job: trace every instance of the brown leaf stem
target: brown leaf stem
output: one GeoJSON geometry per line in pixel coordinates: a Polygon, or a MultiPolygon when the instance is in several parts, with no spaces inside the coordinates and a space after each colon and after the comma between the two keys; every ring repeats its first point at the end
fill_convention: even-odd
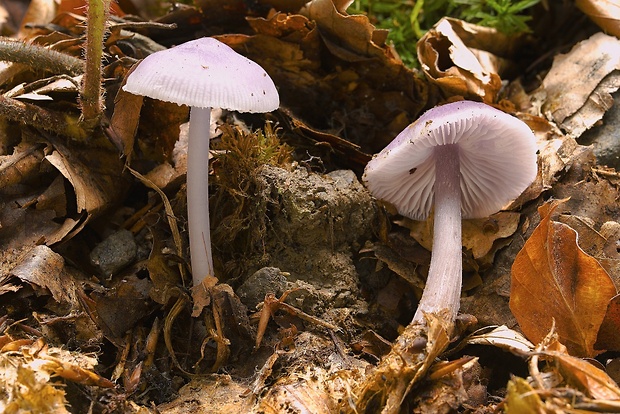
{"type": "Polygon", "coordinates": [[[64,74],[72,76],[78,76],[84,72],[84,63],[81,59],[38,45],[26,43],[22,41],[10,39],[5,37],[0,37],[0,60],[22,64],[35,69],[41,69],[56,74],[64,74]]]}
{"type": "Polygon", "coordinates": [[[101,85],[101,79],[104,37],[106,29],[106,24],[110,6],[110,0],[88,0],[87,34],[85,48],[85,70],[83,79],[81,97],[80,101],[84,126],[88,130],[94,128],[99,122],[103,109],[103,93],[101,85]]]}
{"type": "Polygon", "coordinates": [[[11,98],[0,96],[0,113],[2,117],[12,121],[21,123],[32,127],[39,128],[70,138],[78,140],[84,139],[87,135],[86,131],[81,128],[76,117],[63,113],[49,110],[11,98]]]}

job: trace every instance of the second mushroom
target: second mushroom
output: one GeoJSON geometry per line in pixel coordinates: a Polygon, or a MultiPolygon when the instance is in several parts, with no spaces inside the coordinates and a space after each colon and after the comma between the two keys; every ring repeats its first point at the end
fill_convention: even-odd
{"type": "Polygon", "coordinates": [[[201,38],[147,56],[127,77],[123,90],[131,93],[178,104],[190,106],[187,172],[187,188],[188,222],[193,285],[198,286],[206,276],[214,276],[209,219],[208,169],[211,107],[215,107],[242,112],[269,112],[279,108],[279,95],[273,82],[266,72],[256,63],[240,55],[228,46],[213,38],[201,38]]]}
{"type": "Polygon", "coordinates": [[[363,179],[373,195],[394,205],[402,216],[424,221],[434,209],[433,245],[431,260],[426,286],[413,319],[413,323],[424,323],[424,313],[433,313],[453,324],[459,309],[462,281],[462,260],[461,219],[486,217],[498,211],[509,202],[519,196],[535,179],[537,172],[537,149],[534,135],[527,125],[515,117],[482,103],[467,101],[460,101],[431,109],[403,131],[367,164],[363,179]]]}

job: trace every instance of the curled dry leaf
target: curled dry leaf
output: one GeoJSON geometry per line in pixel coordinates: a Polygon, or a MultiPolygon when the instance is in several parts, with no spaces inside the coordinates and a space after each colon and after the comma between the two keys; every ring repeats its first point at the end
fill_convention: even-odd
{"type": "Polygon", "coordinates": [[[605,400],[620,400],[620,388],[605,372],[586,360],[566,354],[562,354],[555,352],[549,353],[543,352],[544,356],[551,357],[557,365],[559,372],[566,381],[591,397],[591,398],[605,400]]]}
{"type": "Polygon", "coordinates": [[[461,96],[471,99],[481,99],[488,104],[494,102],[501,87],[501,80],[498,74],[501,65],[498,57],[486,52],[472,48],[466,43],[476,37],[470,34],[480,30],[488,31],[488,29],[469,24],[452,18],[443,18],[418,41],[417,48],[417,55],[423,71],[430,82],[438,86],[445,96],[461,96]],[[467,33],[468,35],[464,40],[459,33],[467,33]]]}
{"type": "Polygon", "coordinates": [[[347,15],[346,8],[354,1],[350,0],[312,0],[299,12],[311,20],[315,20],[322,31],[321,33],[326,45],[334,55],[344,60],[353,62],[366,60],[372,56],[382,56],[386,54],[385,43],[389,31],[381,29],[376,29],[370,22],[368,17],[364,15],[347,15]]]}
{"type": "Polygon", "coordinates": [[[144,98],[142,96],[131,94],[120,88],[115,98],[114,111],[111,118],[108,133],[116,146],[128,159],[127,163],[130,164],[133,150],[136,133],[138,129],[141,107],[144,98]]]}
{"type": "Polygon", "coordinates": [[[593,356],[597,354],[594,345],[610,299],[616,295],[616,289],[608,274],[594,258],[586,254],[577,244],[577,233],[567,225],[551,220],[551,215],[561,202],[553,201],[538,208],[542,220],[515,259],[512,269],[512,280],[510,296],[510,308],[525,335],[533,342],[539,342],[549,331],[555,319],[559,339],[566,344],[570,354],[580,356],[593,356]]]}
{"type": "Polygon", "coordinates": [[[579,43],[568,54],[556,56],[551,69],[543,81],[543,86],[546,100],[542,108],[543,112],[547,118],[556,122],[572,137],[576,138],[600,120],[613,103],[612,93],[620,88],[620,39],[601,33],[597,33],[591,37],[579,43]]]}
{"type": "Polygon", "coordinates": [[[534,345],[518,332],[511,329],[504,325],[500,326],[486,327],[474,333],[466,338],[465,343],[469,344],[484,345],[490,345],[509,351],[516,355],[526,355],[530,353],[534,350],[534,345]]]}
{"type": "MultiPolygon", "coordinates": [[[[463,220],[462,229],[462,242],[464,247],[471,250],[474,258],[479,259],[490,253],[495,253],[494,242],[497,240],[509,237],[514,234],[517,229],[520,218],[520,214],[515,212],[499,212],[489,217],[478,219],[473,219],[463,220]]],[[[432,250],[432,217],[426,221],[416,221],[408,219],[400,220],[398,223],[410,229],[410,235],[421,245],[428,250],[432,250]]]]}
{"type": "Polygon", "coordinates": [[[530,372],[535,379],[538,386],[546,387],[543,382],[535,362],[539,356],[550,362],[548,370],[548,379],[555,377],[556,384],[565,383],[574,387],[589,397],[594,399],[612,401],[620,401],[620,388],[607,374],[603,369],[587,360],[569,355],[567,348],[559,340],[558,334],[552,326],[551,330],[538,346],[530,362],[530,372]]]}
{"type": "Polygon", "coordinates": [[[272,13],[265,18],[249,18],[248,22],[256,32],[255,36],[237,35],[224,35],[217,38],[262,66],[278,86],[282,105],[296,122],[292,127],[320,143],[313,150],[335,145],[337,153],[343,150],[352,151],[356,162],[367,162],[368,156],[364,157],[360,153],[371,154],[379,151],[407,125],[411,122],[427,103],[427,84],[416,71],[407,68],[385,43],[384,32],[376,29],[365,16],[349,16],[344,9],[346,1],[333,3],[329,0],[319,0],[308,3],[298,16],[272,13]],[[346,148],[344,143],[325,135],[330,140],[324,141],[317,131],[328,132],[338,131],[337,135],[356,145],[353,149],[346,148]]]}
{"type": "Polygon", "coordinates": [[[0,394],[0,409],[3,413],[38,412],[70,413],[66,408],[67,402],[64,389],[53,377],[60,377],[70,381],[85,385],[92,385],[108,388],[112,388],[116,385],[107,379],[96,374],[93,369],[98,362],[95,358],[76,352],[72,352],[56,347],[48,347],[41,338],[37,342],[29,341],[14,341],[16,346],[5,346],[0,353],[0,386],[2,390],[0,394]]]}
{"type": "Polygon", "coordinates": [[[599,26],[605,32],[620,38],[620,4],[614,0],[576,0],[575,5],[599,26]]]}
{"type": "MultiPolygon", "coordinates": [[[[601,265],[608,273],[616,286],[620,286],[620,251],[618,251],[618,240],[620,240],[620,224],[613,221],[606,222],[597,230],[594,223],[604,221],[605,217],[595,216],[582,217],[574,213],[569,215],[559,215],[558,221],[565,223],[578,232],[580,245],[583,246],[584,251],[597,259],[601,265]]],[[[616,194],[612,193],[607,197],[596,197],[599,210],[606,209],[608,205],[613,209],[616,204],[616,194]]]]}

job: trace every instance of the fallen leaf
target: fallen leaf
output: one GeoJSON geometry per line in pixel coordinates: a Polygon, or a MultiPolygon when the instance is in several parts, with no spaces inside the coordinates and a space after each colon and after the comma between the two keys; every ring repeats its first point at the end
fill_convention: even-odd
{"type": "Polygon", "coordinates": [[[479,49],[476,55],[457,33],[457,27],[467,25],[468,30],[475,30],[476,25],[471,25],[452,18],[443,18],[417,42],[417,56],[423,71],[430,82],[438,86],[445,96],[461,96],[471,99],[480,99],[487,103],[493,103],[501,87],[501,80],[498,74],[498,59],[489,59],[488,53],[483,60],[479,49]]]}
{"type": "Polygon", "coordinates": [[[44,25],[52,21],[57,12],[58,6],[54,0],[33,0],[29,5],[25,15],[23,16],[21,25],[18,34],[19,38],[27,38],[35,29],[32,28],[38,25],[44,25]]]}
{"type": "Polygon", "coordinates": [[[19,264],[12,269],[11,274],[23,281],[32,285],[36,288],[45,289],[49,291],[56,302],[74,307],[78,305],[77,295],[73,277],[65,271],[65,261],[63,257],[45,245],[35,246],[28,254],[26,254],[22,259],[19,264]]]}
{"type": "Polygon", "coordinates": [[[154,309],[153,303],[149,299],[149,295],[152,285],[149,279],[141,279],[135,275],[130,275],[117,281],[108,289],[101,293],[94,291],[90,296],[94,305],[94,311],[98,314],[93,319],[108,338],[114,339],[120,342],[122,337],[127,331],[131,329],[143,318],[150,314],[154,309]]]}
{"type": "Polygon", "coordinates": [[[575,5],[599,26],[604,32],[620,38],[620,5],[617,1],[611,0],[576,0],[575,5]]]}
{"type": "Polygon", "coordinates": [[[600,327],[595,348],[597,349],[613,351],[620,351],[620,295],[617,295],[610,300],[605,317],[600,327]]]}
{"type": "Polygon", "coordinates": [[[116,146],[128,159],[127,163],[130,164],[132,156],[135,138],[139,123],[141,106],[144,98],[142,96],[136,95],[126,92],[120,87],[115,99],[114,111],[111,118],[108,134],[111,138],[116,146]]]}
{"type": "Polygon", "coordinates": [[[560,374],[567,382],[581,390],[594,399],[609,400],[620,400],[620,388],[605,372],[586,360],[569,355],[565,353],[557,352],[547,352],[543,351],[542,356],[551,357],[557,366],[560,374]]]}
{"type": "Polygon", "coordinates": [[[368,155],[379,151],[407,125],[411,122],[427,103],[427,84],[416,71],[407,68],[391,50],[365,16],[351,16],[329,0],[320,0],[307,4],[303,15],[286,16],[273,12],[265,18],[249,18],[250,25],[258,33],[252,36],[242,35],[223,35],[216,38],[245,56],[259,63],[279,87],[281,108],[275,115],[285,114],[280,121],[284,125],[289,125],[304,138],[311,139],[308,146],[310,155],[348,160],[350,153],[356,165],[348,168],[361,169],[368,159],[368,155]],[[332,68],[327,74],[324,69],[326,65],[332,68]],[[327,151],[324,156],[317,151],[327,151]],[[340,157],[339,151],[347,151],[340,157]]]}
{"type": "Polygon", "coordinates": [[[98,215],[121,197],[128,182],[123,176],[122,160],[106,139],[102,137],[92,138],[92,147],[77,150],[66,145],[58,139],[51,139],[55,150],[44,158],[57,169],[72,186],[75,199],[69,201],[75,205],[76,210],[73,217],[67,217],[61,229],[54,234],[48,235],[44,241],[49,245],[70,238],[85,226],[88,221],[98,215]]]}
{"type": "Polygon", "coordinates": [[[534,345],[529,341],[520,333],[505,326],[498,326],[494,327],[486,327],[474,333],[466,338],[464,342],[468,344],[489,345],[503,349],[517,355],[526,355],[530,353],[534,350],[534,345]]]}
{"type": "Polygon", "coordinates": [[[577,244],[577,233],[567,225],[551,220],[551,215],[562,201],[552,201],[538,208],[542,220],[515,259],[512,269],[512,280],[510,296],[510,308],[525,335],[533,342],[539,342],[546,336],[555,320],[557,331],[561,341],[566,344],[571,355],[592,357],[597,354],[594,345],[610,299],[616,295],[616,289],[608,274],[594,258],[586,254],[577,244]]]}
{"type": "Polygon", "coordinates": [[[364,15],[347,15],[346,9],[354,0],[337,1],[333,0],[314,0],[307,3],[299,13],[317,22],[326,45],[334,55],[346,61],[354,62],[367,60],[373,56],[382,56],[386,54],[385,43],[387,36],[387,30],[377,29],[370,22],[368,17],[364,15]]]}
{"type": "Polygon", "coordinates": [[[543,81],[542,87],[547,96],[542,108],[543,112],[547,118],[556,122],[572,137],[578,137],[600,120],[613,103],[612,93],[616,91],[620,86],[620,39],[601,33],[597,33],[591,37],[577,44],[569,53],[555,56],[551,69],[543,81]],[[579,82],[574,81],[579,78],[579,82]]]}

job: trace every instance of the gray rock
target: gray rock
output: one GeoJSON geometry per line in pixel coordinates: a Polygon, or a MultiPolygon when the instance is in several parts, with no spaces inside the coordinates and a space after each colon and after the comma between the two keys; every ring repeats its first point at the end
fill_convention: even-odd
{"type": "Polygon", "coordinates": [[[95,247],[90,254],[90,263],[97,268],[102,276],[108,277],[114,274],[134,261],[137,253],[137,245],[131,232],[127,230],[123,229],[110,235],[95,247]]]}
{"type": "Polygon", "coordinates": [[[277,268],[273,267],[265,267],[257,271],[247,278],[245,282],[237,289],[236,293],[244,304],[250,309],[255,309],[258,304],[264,301],[266,295],[270,293],[278,297],[287,289],[287,280],[286,275],[277,268]]]}

